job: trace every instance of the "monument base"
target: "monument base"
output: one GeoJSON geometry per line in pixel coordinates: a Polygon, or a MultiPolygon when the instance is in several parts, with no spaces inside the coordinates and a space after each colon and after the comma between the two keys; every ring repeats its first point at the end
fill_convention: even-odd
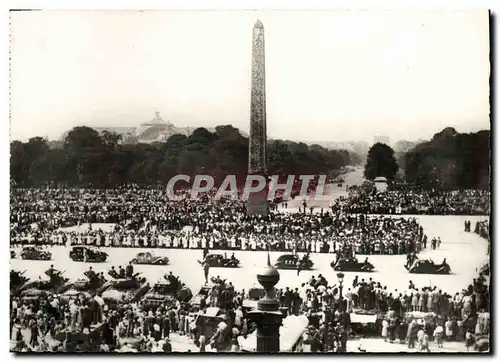
{"type": "Polygon", "coordinates": [[[251,194],[247,202],[247,214],[248,216],[257,215],[267,216],[269,212],[269,208],[267,198],[257,197],[252,197],[252,195],[251,194]]]}
{"type": "Polygon", "coordinates": [[[247,202],[247,216],[258,215],[267,216],[269,212],[269,204],[267,199],[268,193],[268,186],[267,183],[265,188],[260,192],[250,193],[247,202]]]}

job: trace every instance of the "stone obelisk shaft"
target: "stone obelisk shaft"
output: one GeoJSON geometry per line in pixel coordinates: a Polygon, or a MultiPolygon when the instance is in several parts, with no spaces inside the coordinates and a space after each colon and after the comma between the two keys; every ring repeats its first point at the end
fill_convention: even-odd
{"type": "Polygon", "coordinates": [[[266,187],[262,192],[250,194],[247,206],[247,211],[248,215],[267,215],[268,211],[267,194],[267,147],[266,124],[266,105],[265,82],[265,54],[264,31],[262,23],[258,20],[254,26],[252,37],[252,58],[251,91],[250,125],[249,148],[249,159],[248,174],[255,175],[260,175],[266,177],[266,187]]]}

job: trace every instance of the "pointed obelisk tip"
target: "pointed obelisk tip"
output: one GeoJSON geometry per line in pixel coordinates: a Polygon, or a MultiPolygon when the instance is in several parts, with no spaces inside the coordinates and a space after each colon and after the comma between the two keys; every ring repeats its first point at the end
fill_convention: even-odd
{"type": "Polygon", "coordinates": [[[270,254],[268,250],[267,255],[267,266],[271,267],[272,266],[271,263],[270,258],[270,254]]]}
{"type": "Polygon", "coordinates": [[[263,25],[261,21],[259,20],[257,20],[254,26],[254,28],[263,28],[263,25]]]}

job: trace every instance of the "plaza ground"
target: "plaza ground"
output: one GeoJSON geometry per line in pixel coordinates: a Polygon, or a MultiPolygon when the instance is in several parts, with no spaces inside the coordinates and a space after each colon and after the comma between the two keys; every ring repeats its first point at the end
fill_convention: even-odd
{"type": "MultiPolygon", "coordinates": [[[[415,216],[422,225],[429,238],[440,236],[442,241],[441,247],[436,250],[425,250],[420,254],[420,258],[430,258],[439,263],[445,256],[452,269],[452,275],[439,275],[409,274],[404,267],[405,255],[370,255],[369,260],[375,265],[376,271],[372,273],[345,273],[344,283],[346,288],[351,286],[355,275],[367,279],[371,277],[392,289],[403,290],[408,287],[409,280],[413,281],[417,287],[436,286],[444,291],[454,294],[469,285],[477,275],[477,269],[490,259],[487,254],[487,242],[474,233],[467,233],[463,231],[464,220],[471,220],[473,225],[477,221],[487,218],[476,216],[440,216],[421,215],[415,216]]],[[[82,277],[84,272],[91,265],[95,271],[107,272],[112,266],[125,265],[138,253],[148,251],[158,255],[168,256],[171,265],[161,266],[135,265],[135,270],[141,272],[152,284],[170,270],[192,289],[195,293],[204,282],[203,272],[198,260],[202,259],[202,250],[174,249],[100,248],[110,254],[106,263],[91,263],[73,262],[69,257],[70,247],[49,247],[53,255],[52,261],[37,261],[23,260],[18,256],[10,261],[10,268],[16,270],[26,270],[25,275],[33,279],[43,276],[45,271],[52,264],[72,280],[82,277]]],[[[256,275],[266,262],[266,252],[256,251],[235,251],[235,255],[241,262],[241,267],[236,269],[211,268],[210,275],[217,275],[230,281],[239,289],[247,289],[257,284],[256,275]]],[[[334,254],[310,254],[315,265],[313,271],[302,271],[298,277],[294,270],[280,270],[280,280],[276,287],[298,287],[312,276],[321,273],[333,284],[337,281],[336,273],[329,265],[334,258],[334,254]]],[[[349,340],[348,351],[357,352],[359,346],[367,352],[404,352],[409,350],[405,345],[386,343],[379,339],[349,340]]],[[[171,338],[174,351],[197,351],[197,347],[184,336],[175,335],[171,338]]],[[[439,352],[451,352],[466,351],[462,343],[448,342],[439,352]]],[[[271,259],[273,263],[282,252],[271,252],[271,259]]],[[[29,331],[25,331],[25,339],[29,341],[29,331]]],[[[431,344],[431,350],[438,352],[437,348],[431,344]]],[[[14,249],[19,256],[21,247],[14,249]]],[[[225,253],[223,251],[211,250],[211,252],[225,253]]],[[[233,252],[227,251],[228,257],[233,252]]]]}
{"type": "MultiPolygon", "coordinates": [[[[452,270],[451,275],[409,274],[404,267],[406,255],[372,255],[368,256],[375,269],[374,273],[345,273],[345,286],[351,286],[355,275],[366,279],[370,277],[391,289],[403,290],[407,288],[409,280],[413,281],[417,287],[435,286],[449,293],[455,293],[466,287],[477,275],[477,269],[489,260],[487,253],[487,242],[474,233],[467,233],[463,231],[464,220],[471,220],[473,225],[478,221],[486,218],[478,216],[436,216],[421,215],[415,216],[429,238],[440,236],[442,241],[441,247],[436,250],[425,250],[420,254],[420,258],[430,258],[436,262],[441,262],[445,257],[452,270]]],[[[193,290],[198,290],[204,281],[203,271],[198,261],[202,259],[202,251],[195,249],[110,248],[100,248],[110,255],[105,263],[91,263],[73,262],[69,257],[70,248],[62,246],[50,247],[53,257],[52,261],[39,261],[23,260],[18,256],[10,261],[12,270],[26,270],[25,275],[31,278],[38,278],[52,264],[71,279],[80,278],[90,265],[94,270],[107,272],[112,266],[125,265],[140,252],[149,252],[170,258],[170,266],[135,265],[135,270],[141,272],[152,283],[171,270],[176,275],[193,290]]],[[[241,262],[241,267],[236,269],[214,268],[210,270],[211,277],[217,275],[230,281],[238,288],[247,289],[256,283],[257,270],[266,264],[266,252],[258,251],[234,251],[235,255],[241,262]]],[[[296,287],[309,280],[312,275],[322,274],[332,283],[337,282],[336,274],[329,264],[335,259],[333,254],[311,254],[311,258],[314,263],[314,269],[310,271],[302,271],[298,277],[294,270],[280,270],[281,277],[277,287],[282,288],[286,286],[296,287]]],[[[282,252],[271,252],[271,262],[275,261],[282,252]]],[[[214,253],[226,253],[229,257],[233,251],[210,250],[214,253]]],[[[15,252],[19,255],[21,249],[16,247],[15,252]]],[[[358,257],[364,259],[365,255],[358,257]]]]}

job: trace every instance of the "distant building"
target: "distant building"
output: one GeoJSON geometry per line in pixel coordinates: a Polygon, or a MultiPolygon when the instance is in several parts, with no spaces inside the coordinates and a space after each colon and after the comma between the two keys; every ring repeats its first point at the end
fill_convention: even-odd
{"type": "Polygon", "coordinates": [[[166,141],[167,138],[176,133],[177,129],[169,122],[166,122],[161,119],[159,112],[155,112],[155,116],[153,120],[143,123],[135,129],[135,136],[139,143],[144,143],[159,142],[166,141]]]}
{"type": "MultiPolygon", "coordinates": [[[[142,123],[137,127],[123,127],[119,126],[113,127],[90,127],[101,133],[105,131],[116,133],[122,136],[121,143],[126,144],[145,143],[164,142],[171,136],[175,134],[182,134],[188,136],[192,134],[196,127],[177,127],[169,121],[164,121],[160,116],[160,112],[155,112],[154,118],[150,121],[142,123]]],[[[69,131],[61,136],[60,140],[64,141],[69,131]]],[[[205,128],[211,132],[216,130],[212,128],[205,128]]]]}
{"type": "Polygon", "coordinates": [[[374,144],[379,143],[385,144],[389,146],[390,146],[390,137],[386,136],[381,136],[379,135],[374,137],[374,144]]]}

